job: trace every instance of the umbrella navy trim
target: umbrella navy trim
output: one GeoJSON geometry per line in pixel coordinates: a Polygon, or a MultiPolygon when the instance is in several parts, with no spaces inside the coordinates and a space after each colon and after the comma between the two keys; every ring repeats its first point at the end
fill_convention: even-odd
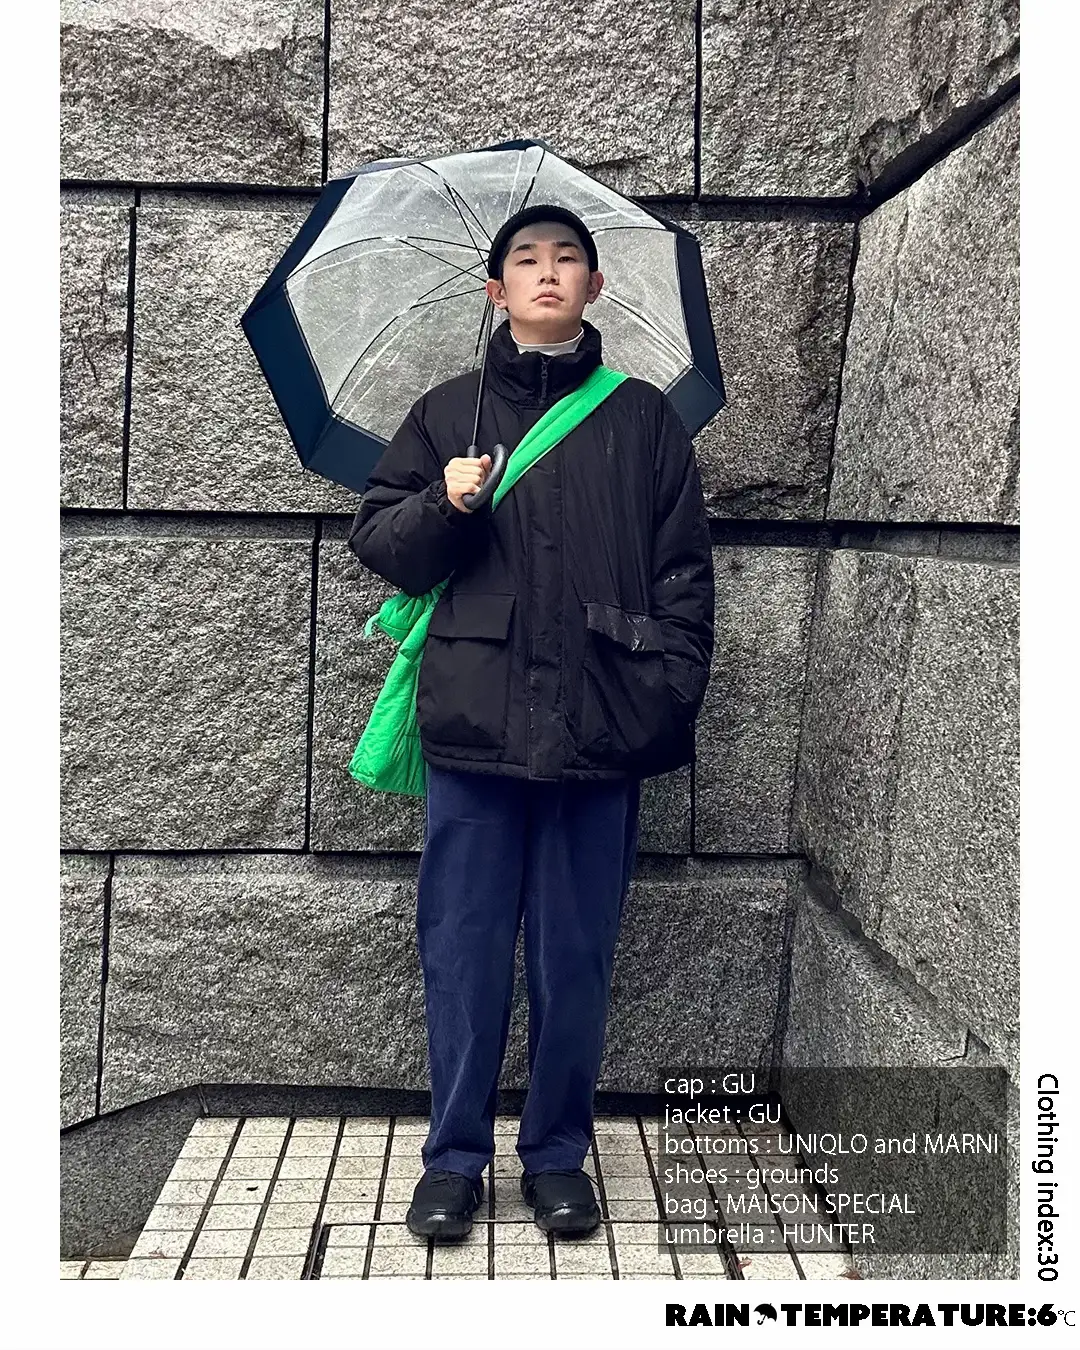
{"type": "Polygon", "coordinates": [[[349,187],[352,180],[336,179],[329,183],[299,233],[241,317],[241,324],[305,467],[362,494],[371,470],[389,442],[340,419],[331,409],[326,391],[285,289],[285,282],[324,229],[349,187]]]}

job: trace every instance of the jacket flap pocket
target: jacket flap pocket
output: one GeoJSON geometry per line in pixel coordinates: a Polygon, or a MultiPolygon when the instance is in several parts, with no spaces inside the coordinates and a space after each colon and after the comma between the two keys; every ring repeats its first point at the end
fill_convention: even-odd
{"type": "Polygon", "coordinates": [[[508,635],[511,616],[516,596],[512,594],[451,592],[442,599],[433,612],[428,629],[428,634],[450,638],[475,638],[504,641],[508,635]]]}
{"type": "Polygon", "coordinates": [[[647,615],[625,610],[613,605],[601,602],[586,602],[586,622],[588,628],[601,633],[633,652],[646,651],[665,651],[661,627],[658,621],[647,615]]]}

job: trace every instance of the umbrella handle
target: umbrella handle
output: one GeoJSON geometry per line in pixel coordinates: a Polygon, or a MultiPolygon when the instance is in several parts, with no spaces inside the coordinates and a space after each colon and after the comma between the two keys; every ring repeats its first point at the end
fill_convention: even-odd
{"type": "MultiPolygon", "coordinates": [[[[502,477],[509,459],[509,452],[504,444],[497,442],[492,452],[492,464],[483,485],[475,493],[462,495],[462,502],[471,511],[475,511],[486,504],[495,491],[502,477]]],[[[478,458],[482,455],[477,444],[468,446],[465,457],[478,458]]]]}

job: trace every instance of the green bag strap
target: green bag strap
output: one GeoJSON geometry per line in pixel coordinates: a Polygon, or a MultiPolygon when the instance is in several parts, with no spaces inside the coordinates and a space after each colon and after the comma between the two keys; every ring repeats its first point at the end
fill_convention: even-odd
{"type": "Polygon", "coordinates": [[[503,476],[492,497],[493,510],[526,470],[571,432],[625,379],[628,375],[599,364],[576,389],[553,405],[527,432],[513,452],[503,476]]]}
{"type": "MultiPolygon", "coordinates": [[[[511,455],[502,479],[492,497],[492,511],[524,473],[546,453],[573,431],[628,375],[600,364],[577,388],[546,411],[523,437],[511,455]]],[[[370,639],[374,625],[400,643],[413,631],[419,619],[435,604],[451,579],[447,578],[422,596],[412,596],[399,592],[387,600],[380,609],[366,621],[363,632],[370,639]]],[[[421,633],[426,637],[426,624],[421,633]]]]}

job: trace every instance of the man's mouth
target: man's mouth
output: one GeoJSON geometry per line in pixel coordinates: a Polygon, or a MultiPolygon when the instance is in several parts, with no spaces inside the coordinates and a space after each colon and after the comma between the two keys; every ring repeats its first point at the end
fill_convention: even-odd
{"type": "Polygon", "coordinates": [[[546,300],[553,300],[558,302],[561,298],[551,293],[545,293],[535,298],[539,301],[546,300]]]}

